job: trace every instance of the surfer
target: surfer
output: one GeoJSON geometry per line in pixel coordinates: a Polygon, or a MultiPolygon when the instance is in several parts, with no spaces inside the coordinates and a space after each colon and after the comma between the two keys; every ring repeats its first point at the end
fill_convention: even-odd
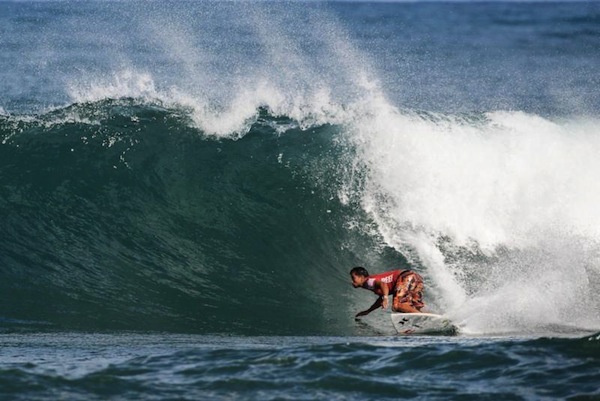
{"type": "Polygon", "coordinates": [[[388,296],[393,294],[392,308],[393,312],[412,313],[419,313],[424,306],[422,299],[423,285],[423,278],[418,274],[410,270],[395,270],[373,275],[369,275],[368,271],[363,267],[354,267],[350,272],[352,284],[355,288],[363,288],[374,292],[379,297],[369,309],[359,312],[356,317],[364,316],[381,307],[385,310],[388,306],[388,296]]]}

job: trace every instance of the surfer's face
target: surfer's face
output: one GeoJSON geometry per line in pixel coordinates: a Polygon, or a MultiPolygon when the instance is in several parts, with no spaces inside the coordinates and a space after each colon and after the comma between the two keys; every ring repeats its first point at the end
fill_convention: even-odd
{"type": "Polygon", "coordinates": [[[351,275],[352,283],[353,287],[357,288],[362,287],[362,286],[366,279],[366,277],[352,273],[351,275]]]}

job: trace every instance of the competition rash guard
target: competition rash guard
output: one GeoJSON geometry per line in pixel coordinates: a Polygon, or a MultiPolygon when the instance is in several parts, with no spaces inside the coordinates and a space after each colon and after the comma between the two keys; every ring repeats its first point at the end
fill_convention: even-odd
{"type": "Polygon", "coordinates": [[[369,276],[363,285],[363,288],[373,291],[376,294],[380,296],[383,294],[380,288],[375,288],[375,283],[378,279],[388,287],[388,294],[392,295],[395,291],[395,285],[397,280],[400,276],[406,270],[395,270],[369,276]]]}

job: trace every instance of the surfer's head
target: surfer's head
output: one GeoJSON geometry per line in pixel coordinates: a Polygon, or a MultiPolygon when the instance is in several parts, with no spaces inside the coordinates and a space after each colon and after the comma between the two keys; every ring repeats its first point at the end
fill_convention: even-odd
{"type": "Polygon", "coordinates": [[[363,284],[366,280],[369,275],[368,271],[363,267],[355,267],[351,269],[350,274],[352,280],[352,284],[355,288],[362,287],[363,284]]]}

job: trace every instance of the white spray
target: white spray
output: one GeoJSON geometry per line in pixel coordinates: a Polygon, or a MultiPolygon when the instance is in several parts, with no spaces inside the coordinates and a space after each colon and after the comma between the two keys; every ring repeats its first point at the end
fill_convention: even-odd
{"type": "Polygon", "coordinates": [[[355,121],[354,135],[362,160],[368,171],[368,178],[361,195],[365,210],[373,216],[386,243],[398,249],[426,268],[426,274],[434,286],[433,307],[452,316],[474,332],[533,332],[568,326],[593,329],[600,327],[598,296],[600,269],[600,183],[597,176],[600,171],[600,163],[595,150],[600,147],[599,122],[590,120],[555,122],[533,115],[517,112],[496,112],[470,118],[442,115],[402,113],[381,99],[369,116],[355,121]]]}

